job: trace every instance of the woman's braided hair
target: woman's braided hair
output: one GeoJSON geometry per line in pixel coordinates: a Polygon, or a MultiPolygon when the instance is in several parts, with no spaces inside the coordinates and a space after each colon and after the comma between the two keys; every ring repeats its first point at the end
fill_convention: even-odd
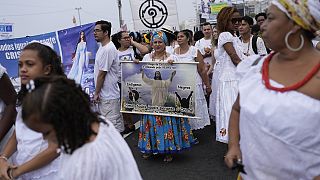
{"type": "Polygon", "coordinates": [[[22,104],[22,117],[25,122],[32,115],[37,115],[43,123],[47,123],[53,126],[56,133],[58,144],[67,153],[71,154],[78,148],[84,145],[89,139],[91,135],[97,135],[91,128],[92,123],[100,121],[96,113],[93,112],[90,107],[90,97],[82,90],[81,86],[77,85],[74,80],[67,79],[65,76],[47,76],[34,79],[35,88],[32,92],[28,93],[25,97],[22,104]]]}

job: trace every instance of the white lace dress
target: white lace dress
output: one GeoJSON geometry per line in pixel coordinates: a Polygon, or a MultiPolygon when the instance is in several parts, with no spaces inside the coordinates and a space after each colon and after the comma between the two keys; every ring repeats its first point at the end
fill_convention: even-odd
{"type": "MultiPolygon", "coordinates": [[[[249,66],[241,63],[242,71],[244,75],[239,84],[240,102],[241,109],[240,114],[240,145],[244,167],[247,175],[241,174],[244,179],[293,179],[308,180],[320,175],[320,135],[319,131],[320,123],[320,100],[308,96],[297,91],[290,91],[282,93],[267,89],[262,81],[261,68],[263,61],[262,59],[259,64],[255,66],[250,66],[246,69],[242,67],[249,66]]],[[[284,86],[272,80],[269,81],[274,87],[282,87],[284,86]]]]}
{"type": "MultiPolygon", "coordinates": [[[[195,113],[196,117],[200,117],[200,119],[191,119],[189,120],[192,131],[193,130],[201,129],[208,125],[210,125],[210,121],[207,104],[202,86],[202,80],[198,72],[197,73],[196,77],[196,81],[195,98],[195,113]]],[[[195,58],[197,57],[197,48],[193,46],[191,46],[188,51],[184,54],[175,54],[179,60],[179,62],[195,62],[195,58]]]]}
{"type": "Polygon", "coordinates": [[[62,154],[62,164],[61,169],[59,173],[59,179],[62,180],[122,180],[141,180],[142,178],[139,171],[136,163],[134,159],[131,151],[129,147],[118,131],[116,130],[114,126],[110,121],[106,120],[107,124],[100,123],[98,135],[97,135],[95,140],[91,142],[86,144],[74,151],[72,155],[62,154]]]}
{"type": "Polygon", "coordinates": [[[213,72],[211,85],[212,93],[210,94],[209,105],[209,114],[213,116],[216,116],[216,103],[219,80],[218,77],[220,73],[221,69],[221,64],[218,57],[217,56],[217,49],[215,49],[214,52],[213,56],[215,57],[216,61],[213,68],[213,72]]]}
{"type": "Polygon", "coordinates": [[[216,75],[218,79],[216,87],[217,92],[216,103],[216,140],[221,142],[228,143],[228,131],[229,119],[231,112],[232,106],[236,99],[238,92],[238,84],[239,78],[236,74],[236,67],[233,63],[230,57],[224,49],[223,45],[229,42],[233,44],[235,50],[240,59],[243,59],[243,52],[241,52],[240,43],[239,38],[232,36],[232,34],[228,32],[224,32],[219,35],[217,48],[216,53],[217,60],[220,64],[220,71],[216,75]]]}
{"type": "MultiPolygon", "coordinates": [[[[18,112],[15,125],[15,129],[17,141],[18,142],[17,147],[16,157],[13,157],[13,163],[16,165],[20,165],[30,160],[49,146],[46,140],[44,140],[42,134],[34,131],[28,128],[23,122],[21,115],[21,107],[17,107],[17,112],[18,112]]],[[[20,180],[56,180],[59,167],[60,163],[60,156],[47,165],[39,169],[25,174],[16,179],[20,180]]]]}

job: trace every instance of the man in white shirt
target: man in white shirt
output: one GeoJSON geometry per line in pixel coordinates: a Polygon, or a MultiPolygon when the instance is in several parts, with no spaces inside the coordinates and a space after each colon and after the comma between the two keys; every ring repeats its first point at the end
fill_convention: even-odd
{"type": "Polygon", "coordinates": [[[211,52],[212,45],[211,41],[212,33],[212,27],[210,23],[206,22],[207,23],[204,23],[202,27],[202,31],[204,35],[204,37],[198,41],[196,42],[195,46],[201,53],[204,58],[204,61],[206,64],[211,66],[212,65],[211,52]]]}
{"type": "Polygon", "coordinates": [[[266,55],[267,53],[267,51],[263,41],[260,37],[252,35],[251,32],[251,28],[253,25],[253,20],[252,18],[248,16],[243,16],[239,28],[240,37],[242,48],[242,53],[243,51],[244,55],[249,56],[256,54],[262,55],[266,55]]]}
{"type": "Polygon", "coordinates": [[[112,41],[110,41],[111,27],[111,23],[106,21],[101,21],[96,22],[94,30],[94,36],[96,40],[100,45],[96,55],[94,69],[95,91],[94,98],[94,102],[98,103],[99,107],[100,114],[104,116],[113,123],[117,130],[121,133],[124,129],[124,125],[122,116],[120,112],[120,89],[118,85],[119,69],[119,63],[118,52],[112,41]]]}

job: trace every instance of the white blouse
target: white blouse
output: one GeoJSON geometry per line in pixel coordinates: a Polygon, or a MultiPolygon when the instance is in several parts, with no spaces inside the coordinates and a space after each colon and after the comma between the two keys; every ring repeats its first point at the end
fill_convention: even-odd
{"type": "MultiPolygon", "coordinates": [[[[244,168],[248,175],[241,174],[246,179],[312,179],[320,174],[320,135],[319,131],[320,123],[320,101],[310,97],[297,91],[290,91],[282,93],[267,89],[263,83],[261,71],[263,60],[261,60],[257,66],[248,66],[248,70],[239,83],[240,103],[241,110],[240,113],[240,147],[242,153],[244,168]]],[[[270,79],[271,86],[282,87],[284,86],[270,79]]],[[[245,73],[244,69],[240,70],[245,73]]]]}
{"type": "Polygon", "coordinates": [[[134,159],[131,151],[129,147],[123,138],[110,121],[106,120],[107,124],[100,123],[98,135],[96,137],[94,141],[85,144],[81,147],[76,150],[70,155],[66,154],[62,154],[62,160],[63,158],[61,169],[59,173],[59,179],[64,180],[111,180],[141,180],[142,178],[139,171],[136,163],[134,159]]]}

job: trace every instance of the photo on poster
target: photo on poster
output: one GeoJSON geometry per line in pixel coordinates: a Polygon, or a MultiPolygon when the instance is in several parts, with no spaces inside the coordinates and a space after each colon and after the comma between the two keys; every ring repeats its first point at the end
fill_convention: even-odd
{"type": "Polygon", "coordinates": [[[98,46],[93,35],[94,23],[83,25],[58,31],[58,35],[62,51],[62,56],[64,69],[65,73],[69,79],[75,79],[76,83],[81,85],[84,91],[92,98],[94,93],[95,86],[94,83],[94,64],[95,56],[98,46]]]}
{"type": "Polygon", "coordinates": [[[191,117],[195,116],[195,80],[197,69],[197,63],[176,63],[172,64],[155,62],[141,62],[138,64],[131,62],[122,62],[121,65],[122,70],[121,83],[121,112],[127,112],[141,114],[145,113],[150,114],[157,114],[175,116],[173,115],[189,116],[191,117]]]}

